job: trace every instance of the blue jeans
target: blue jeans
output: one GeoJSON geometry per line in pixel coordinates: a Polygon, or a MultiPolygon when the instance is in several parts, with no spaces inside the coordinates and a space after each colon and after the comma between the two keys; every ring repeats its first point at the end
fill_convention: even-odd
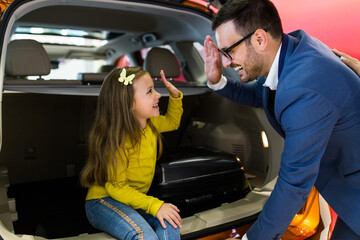
{"type": "Polygon", "coordinates": [[[159,220],[151,215],[142,210],[136,210],[129,206],[115,200],[110,197],[104,197],[106,198],[99,199],[87,200],[85,204],[87,218],[92,226],[97,229],[105,232],[120,240],[180,240],[180,232],[179,228],[173,228],[165,219],[166,229],[162,227],[159,220]]]}

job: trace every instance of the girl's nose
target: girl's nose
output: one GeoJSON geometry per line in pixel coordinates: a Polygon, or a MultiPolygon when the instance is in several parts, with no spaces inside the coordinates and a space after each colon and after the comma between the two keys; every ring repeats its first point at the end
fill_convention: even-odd
{"type": "Polygon", "coordinates": [[[161,95],[160,93],[155,90],[156,94],[155,94],[157,99],[160,99],[161,95]]]}

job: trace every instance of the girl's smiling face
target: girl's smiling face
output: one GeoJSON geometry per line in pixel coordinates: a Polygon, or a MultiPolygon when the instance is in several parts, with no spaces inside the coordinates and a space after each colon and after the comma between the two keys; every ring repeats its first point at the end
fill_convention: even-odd
{"type": "Polygon", "coordinates": [[[138,78],[133,81],[134,96],[133,101],[133,111],[134,115],[140,123],[143,129],[146,127],[146,123],[147,119],[159,116],[159,108],[158,104],[161,96],[154,88],[154,84],[152,78],[148,73],[138,78]]]}

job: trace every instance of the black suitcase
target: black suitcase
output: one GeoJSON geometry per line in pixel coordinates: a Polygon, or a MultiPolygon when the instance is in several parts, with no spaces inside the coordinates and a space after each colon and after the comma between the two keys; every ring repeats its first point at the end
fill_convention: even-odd
{"type": "Polygon", "coordinates": [[[155,176],[148,194],[175,205],[180,209],[180,216],[186,217],[205,210],[219,206],[223,203],[235,201],[244,197],[251,190],[250,185],[245,176],[244,171],[239,158],[231,154],[202,147],[180,147],[173,150],[166,149],[156,165],[155,176]]]}

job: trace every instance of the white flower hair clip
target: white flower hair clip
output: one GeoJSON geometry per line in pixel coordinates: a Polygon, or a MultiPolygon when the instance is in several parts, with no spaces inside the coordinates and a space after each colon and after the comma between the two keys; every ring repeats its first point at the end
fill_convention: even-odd
{"type": "Polygon", "coordinates": [[[119,76],[118,81],[124,83],[124,85],[125,85],[131,84],[130,85],[134,82],[131,81],[135,78],[135,74],[131,74],[130,76],[126,77],[126,70],[124,67],[121,73],[120,74],[120,78],[119,76]]]}

